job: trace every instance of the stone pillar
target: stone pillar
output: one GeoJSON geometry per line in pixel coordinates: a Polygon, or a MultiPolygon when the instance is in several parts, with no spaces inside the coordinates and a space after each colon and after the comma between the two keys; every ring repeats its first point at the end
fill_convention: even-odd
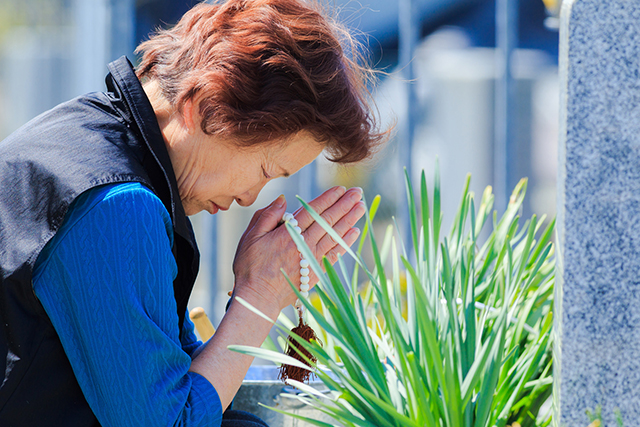
{"type": "Polygon", "coordinates": [[[640,2],[633,0],[565,0],[561,16],[560,48],[561,116],[558,198],[558,261],[555,316],[554,381],[555,426],[586,427],[589,423],[584,411],[602,405],[604,425],[615,426],[614,408],[620,409],[626,427],[635,426],[640,418],[640,2]]]}

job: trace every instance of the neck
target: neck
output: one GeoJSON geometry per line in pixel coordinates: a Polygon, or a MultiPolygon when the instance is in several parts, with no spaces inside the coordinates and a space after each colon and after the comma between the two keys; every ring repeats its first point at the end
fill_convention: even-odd
{"type": "Polygon", "coordinates": [[[189,161],[189,156],[184,156],[185,141],[191,140],[190,129],[185,119],[185,115],[177,111],[166,98],[163,94],[157,81],[153,80],[149,80],[143,84],[143,88],[152,106],[158,122],[178,183],[180,189],[182,175],[185,169],[185,162],[189,161]]]}
{"type": "Polygon", "coordinates": [[[171,122],[174,121],[177,113],[170,103],[163,94],[159,84],[157,81],[152,79],[143,84],[143,89],[149,100],[152,106],[166,142],[165,129],[171,126],[171,122]]]}

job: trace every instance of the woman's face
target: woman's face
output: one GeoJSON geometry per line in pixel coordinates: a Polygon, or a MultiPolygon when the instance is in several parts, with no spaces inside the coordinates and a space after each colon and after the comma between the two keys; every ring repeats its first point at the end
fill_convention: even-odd
{"type": "Polygon", "coordinates": [[[236,141],[207,135],[197,131],[169,146],[169,152],[176,176],[181,200],[187,215],[193,215],[204,210],[214,214],[221,210],[227,210],[235,200],[240,206],[249,206],[254,202],[265,184],[274,178],[291,175],[313,161],[322,151],[324,147],[304,131],[285,140],[246,148],[238,146],[236,141]]]}

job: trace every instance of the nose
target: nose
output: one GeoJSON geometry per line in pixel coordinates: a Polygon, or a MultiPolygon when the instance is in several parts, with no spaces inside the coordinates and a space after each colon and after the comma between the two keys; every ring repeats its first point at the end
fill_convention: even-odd
{"type": "Polygon", "coordinates": [[[242,194],[235,197],[236,203],[241,206],[246,207],[250,206],[254,203],[258,196],[260,192],[266,184],[266,180],[261,182],[242,194]]]}

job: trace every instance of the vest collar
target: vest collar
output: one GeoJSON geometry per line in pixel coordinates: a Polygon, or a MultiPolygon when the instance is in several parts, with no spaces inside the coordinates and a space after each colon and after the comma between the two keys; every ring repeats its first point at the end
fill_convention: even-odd
{"type": "Polygon", "coordinates": [[[146,146],[160,170],[167,185],[166,188],[153,188],[160,197],[171,216],[175,232],[181,236],[190,243],[192,247],[196,247],[190,225],[185,213],[178,191],[177,182],[167,149],[152,106],[135,73],[132,65],[126,57],[122,56],[108,65],[109,74],[106,78],[106,83],[109,90],[117,92],[124,102],[114,102],[115,106],[120,110],[125,120],[136,124],[146,146]]]}

